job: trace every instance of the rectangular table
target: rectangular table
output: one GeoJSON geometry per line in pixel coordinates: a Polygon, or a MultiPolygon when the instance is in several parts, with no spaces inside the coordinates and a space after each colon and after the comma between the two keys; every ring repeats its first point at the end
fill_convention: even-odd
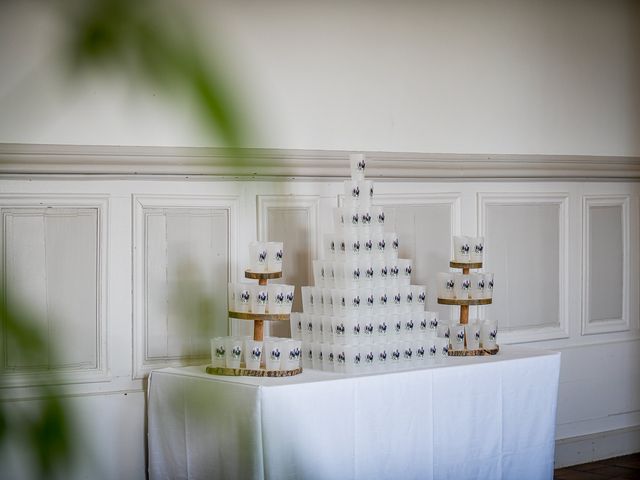
{"type": "Polygon", "coordinates": [[[149,470],[151,479],[263,479],[482,479],[540,479],[553,477],[555,424],[560,353],[504,345],[498,355],[489,357],[449,357],[444,363],[417,370],[353,376],[308,370],[295,377],[277,378],[225,377],[208,375],[203,367],[169,368],[152,372],[149,383],[148,414],[149,470]]]}

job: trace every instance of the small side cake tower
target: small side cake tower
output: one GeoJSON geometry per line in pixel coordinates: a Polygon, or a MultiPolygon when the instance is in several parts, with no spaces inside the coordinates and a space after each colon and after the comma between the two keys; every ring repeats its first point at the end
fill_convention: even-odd
{"type": "MultiPolygon", "coordinates": [[[[495,322],[486,321],[478,325],[473,339],[467,338],[473,329],[468,329],[469,321],[469,305],[479,306],[492,304],[493,296],[493,274],[470,274],[470,270],[482,269],[483,263],[484,238],[475,237],[475,258],[470,255],[469,237],[454,237],[456,259],[450,261],[450,268],[455,269],[461,269],[463,274],[445,273],[440,274],[437,303],[445,305],[455,305],[460,306],[459,325],[464,326],[464,348],[455,349],[449,348],[449,356],[462,356],[495,355],[500,350],[495,341],[497,333],[497,328],[495,322]],[[442,294],[446,291],[446,296],[442,294]]],[[[451,330],[450,335],[454,335],[451,330]]]]}
{"type": "MultiPolygon", "coordinates": [[[[264,321],[290,321],[290,314],[276,313],[264,313],[240,312],[229,309],[228,314],[229,318],[244,320],[253,321],[254,325],[253,334],[253,340],[261,342],[264,340],[264,321]]],[[[269,279],[277,279],[282,277],[282,271],[272,272],[255,272],[248,269],[245,272],[245,278],[250,279],[257,279],[259,285],[266,287],[269,279]]]]}
{"type": "Polygon", "coordinates": [[[247,283],[229,284],[229,299],[228,318],[253,322],[253,336],[242,336],[217,337],[212,339],[212,364],[206,368],[207,373],[218,375],[237,376],[257,376],[280,377],[297,375],[302,372],[300,358],[302,342],[286,338],[264,337],[264,321],[290,321],[290,312],[294,297],[295,287],[291,285],[267,285],[270,279],[282,278],[282,266],[283,250],[281,242],[251,242],[250,249],[253,269],[245,269],[245,278],[258,281],[258,285],[247,283]],[[277,268],[267,268],[267,257],[279,259],[275,264],[277,268]],[[267,250],[267,245],[275,247],[273,253],[267,250]]]}

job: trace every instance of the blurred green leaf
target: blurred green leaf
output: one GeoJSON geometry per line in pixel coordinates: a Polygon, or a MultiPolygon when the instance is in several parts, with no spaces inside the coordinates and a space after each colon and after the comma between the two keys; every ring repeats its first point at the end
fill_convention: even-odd
{"type": "MultiPolygon", "coordinates": [[[[101,71],[123,76],[128,80],[138,80],[145,88],[160,89],[169,96],[188,98],[197,107],[199,119],[213,137],[219,137],[237,166],[246,162],[242,149],[247,146],[249,132],[239,108],[236,93],[225,76],[223,66],[212,61],[211,55],[203,55],[194,31],[179,10],[180,2],[164,2],[112,0],[56,0],[46,3],[56,10],[67,34],[67,42],[63,52],[73,79],[78,79],[82,71],[101,71]]],[[[40,400],[34,408],[17,409],[9,407],[5,399],[0,398],[0,444],[23,442],[36,461],[41,478],[51,478],[69,470],[78,456],[79,442],[72,434],[73,425],[71,414],[56,391],[45,385],[32,387],[40,400]]],[[[55,351],[27,311],[7,301],[5,288],[0,283],[0,339],[20,353],[20,364],[34,364],[45,355],[51,365],[55,358],[55,351]]],[[[206,332],[214,310],[214,299],[191,284],[188,297],[193,300],[191,307],[184,312],[196,319],[197,332],[206,332]]],[[[0,373],[0,392],[9,385],[7,371],[0,373]]],[[[51,373],[54,385],[56,373],[51,373]]]]}
{"type": "MultiPolygon", "coordinates": [[[[225,146],[235,153],[240,149],[247,146],[248,136],[247,122],[243,121],[233,89],[229,86],[222,66],[215,63],[210,55],[206,57],[201,53],[195,33],[179,10],[179,2],[161,3],[148,1],[100,0],[79,4],[75,2],[62,2],[62,16],[69,26],[68,51],[69,64],[73,72],[95,68],[106,69],[130,78],[141,78],[146,87],[159,88],[167,93],[188,98],[197,106],[200,120],[213,136],[219,136],[225,146]]],[[[243,155],[236,155],[236,162],[243,163],[243,155]]]]}
{"type": "MultiPolygon", "coordinates": [[[[33,408],[15,408],[14,404],[7,403],[6,399],[0,397],[0,444],[9,441],[15,445],[23,443],[26,451],[32,454],[41,478],[50,478],[57,472],[68,472],[75,458],[75,446],[71,433],[72,424],[71,416],[56,393],[47,384],[35,387],[39,399],[33,408]]],[[[7,292],[0,283],[0,324],[2,328],[0,340],[4,341],[5,345],[11,344],[19,355],[21,364],[29,364],[41,358],[42,352],[55,356],[40,330],[36,327],[32,316],[23,308],[17,305],[15,301],[7,299],[7,292]]],[[[0,372],[0,392],[8,386],[8,371],[0,372]]],[[[52,383],[55,383],[55,375],[52,375],[52,383]]]]}

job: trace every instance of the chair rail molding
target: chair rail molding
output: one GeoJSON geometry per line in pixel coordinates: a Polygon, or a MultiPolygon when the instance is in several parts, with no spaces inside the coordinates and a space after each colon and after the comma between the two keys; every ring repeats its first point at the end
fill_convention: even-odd
{"type": "MultiPolygon", "coordinates": [[[[298,177],[321,178],[343,178],[349,176],[348,164],[344,162],[350,152],[337,150],[262,149],[250,148],[232,151],[223,148],[203,147],[119,146],[30,144],[0,143],[0,175],[101,175],[134,176],[155,175],[178,176],[205,176],[251,178],[277,178],[298,177]]],[[[452,180],[519,179],[640,180],[640,157],[619,157],[575,155],[489,154],[452,154],[368,151],[368,178],[452,180]]]]}

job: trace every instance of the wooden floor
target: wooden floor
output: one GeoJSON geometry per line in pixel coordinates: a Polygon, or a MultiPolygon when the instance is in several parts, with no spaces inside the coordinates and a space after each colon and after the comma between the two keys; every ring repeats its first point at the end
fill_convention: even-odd
{"type": "Polygon", "coordinates": [[[560,469],[556,469],[554,473],[554,480],[636,480],[640,479],[640,452],[636,454],[608,459],[596,462],[577,465],[560,469]]]}

